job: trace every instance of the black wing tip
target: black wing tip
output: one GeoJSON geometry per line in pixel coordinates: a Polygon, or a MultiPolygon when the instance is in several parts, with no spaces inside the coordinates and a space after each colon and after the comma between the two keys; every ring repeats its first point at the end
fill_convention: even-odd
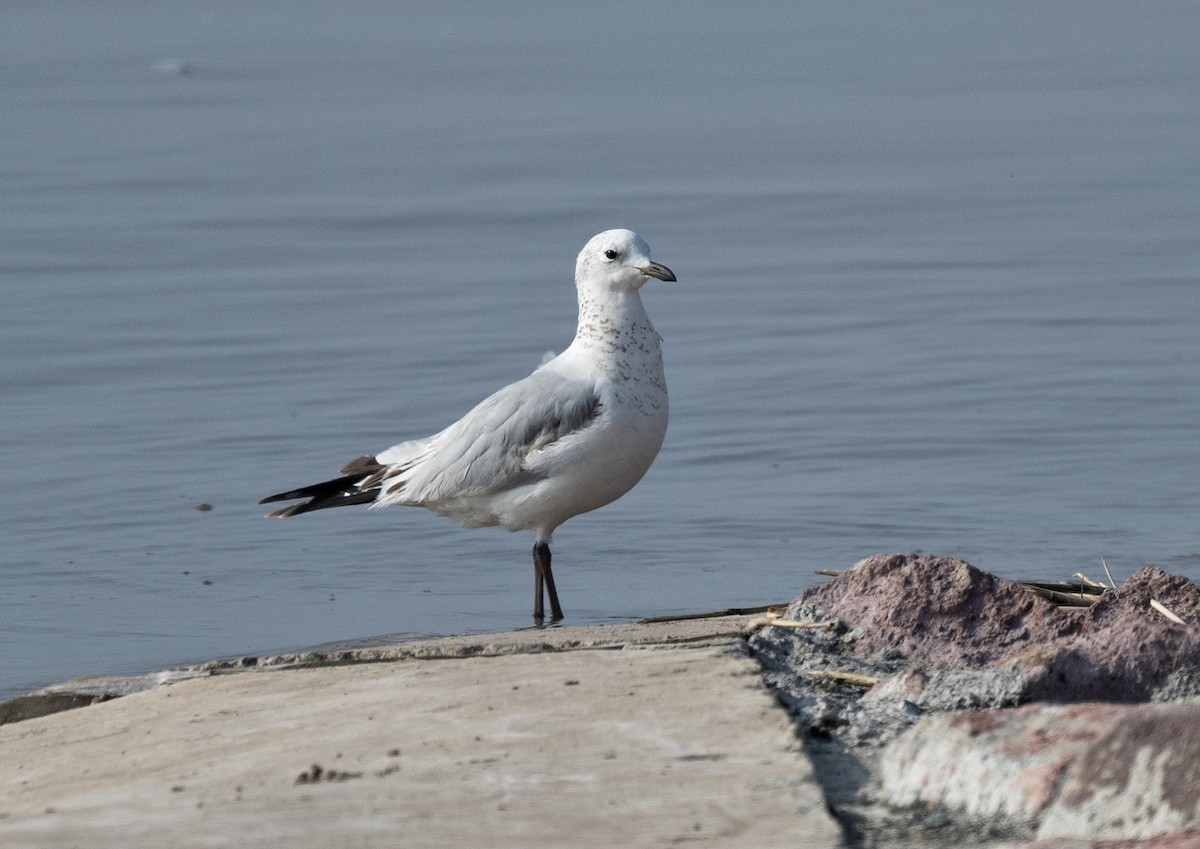
{"type": "Polygon", "coordinates": [[[299,508],[303,506],[301,503],[297,505],[292,505],[288,507],[270,511],[265,516],[265,518],[287,518],[295,514],[299,508]]]}
{"type": "Polygon", "coordinates": [[[277,509],[266,514],[266,518],[284,518],[320,509],[373,502],[378,495],[379,484],[366,479],[382,471],[385,467],[378,463],[374,456],[364,455],[352,460],[342,469],[340,477],[312,485],[267,496],[257,503],[263,504],[300,499],[308,499],[300,503],[277,509]]]}
{"type": "MultiPolygon", "coordinates": [[[[275,509],[265,514],[265,518],[286,518],[296,514],[298,512],[304,512],[304,508],[313,502],[310,500],[275,509]]],[[[293,493],[279,493],[262,499],[257,503],[264,504],[304,497],[293,493]]]]}
{"type": "Polygon", "coordinates": [[[257,503],[265,504],[311,497],[326,489],[327,483],[326,483],[278,493],[264,497],[257,503]]]}
{"type": "Polygon", "coordinates": [[[310,486],[268,496],[260,500],[259,504],[263,504],[300,499],[308,499],[295,504],[277,509],[266,514],[266,518],[285,518],[316,510],[373,502],[379,494],[379,485],[360,489],[359,484],[367,477],[365,473],[360,472],[310,486]]]}

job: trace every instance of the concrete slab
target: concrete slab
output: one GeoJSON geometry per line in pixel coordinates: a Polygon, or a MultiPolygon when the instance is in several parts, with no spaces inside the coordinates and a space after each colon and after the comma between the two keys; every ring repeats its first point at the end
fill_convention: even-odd
{"type": "MultiPolygon", "coordinates": [[[[736,638],[719,636],[721,626],[708,625],[709,634],[667,644],[624,638],[610,629],[603,648],[534,651],[523,636],[518,654],[458,647],[457,657],[262,671],[193,678],[92,706],[0,727],[0,845],[7,847],[319,847],[523,847],[533,844],[590,846],[837,846],[841,838],[787,716],[761,682],[760,672],[736,638]]],[[[567,628],[552,638],[571,642],[567,628]]]]}

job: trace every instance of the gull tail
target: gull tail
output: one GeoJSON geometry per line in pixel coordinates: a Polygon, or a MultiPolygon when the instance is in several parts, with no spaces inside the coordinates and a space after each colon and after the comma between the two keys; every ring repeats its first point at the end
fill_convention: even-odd
{"type": "Polygon", "coordinates": [[[379,493],[381,484],[368,481],[365,489],[359,485],[385,468],[372,456],[362,456],[352,461],[341,470],[342,476],[327,481],[265,497],[258,503],[262,504],[299,499],[309,500],[271,511],[266,517],[284,518],[321,509],[374,502],[379,493]]]}

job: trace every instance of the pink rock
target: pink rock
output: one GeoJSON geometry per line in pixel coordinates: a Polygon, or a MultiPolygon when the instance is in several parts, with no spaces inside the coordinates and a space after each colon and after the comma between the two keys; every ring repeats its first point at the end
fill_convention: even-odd
{"type": "Polygon", "coordinates": [[[1003,820],[1018,828],[1035,828],[1038,841],[1086,840],[1139,841],[1154,838],[1165,842],[1145,845],[1188,847],[1200,832],[1200,701],[1136,706],[1101,703],[1029,706],[1012,710],[933,715],[924,719],[884,749],[880,774],[884,799],[889,805],[945,808],[978,820],[1003,820]]]}
{"type": "Polygon", "coordinates": [[[1094,840],[1074,838],[1058,838],[1018,844],[1005,844],[995,849],[1200,849],[1200,830],[1185,830],[1156,836],[1151,838],[1120,840],[1094,840]]]}
{"type": "Polygon", "coordinates": [[[1081,704],[1065,706],[1033,706],[1009,710],[930,715],[885,748],[880,772],[885,802],[894,806],[944,807],[979,820],[1005,820],[1016,826],[1032,828],[1055,798],[1056,790],[1068,767],[1094,742],[1108,732],[1114,717],[1126,708],[1114,705],[1081,704]]]}
{"type": "Polygon", "coordinates": [[[1125,702],[1144,701],[1181,671],[1200,681],[1200,591],[1191,581],[1148,566],[1089,608],[1064,611],[1015,583],[981,571],[957,559],[923,554],[894,554],[869,557],[829,582],[806,591],[800,599],[843,620],[859,633],[853,651],[861,656],[895,648],[922,667],[934,670],[957,670],[1002,667],[1018,669],[1024,681],[1021,699],[1056,701],[1108,700],[1125,702]],[[1191,624],[1177,625],[1149,606],[1154,598],[1191,624]]]}
{"type": "Polygon", "coordinates": [[[854,650],[861,655],[894,648],[934,669],[964,669],[991,665],[1033,643],[1041,643],[1079,631],[1077,621],[1062,615],[1054,605],[1034,595],[1017,584],[982,571],[954,558],[922,554],[886,554],[869,557],[825,584],[806,591],[800,599],[829,613],[861,631],[854,650]]]}
{"type": "Polygon", "coordinates": [[[1112,718],[1109,730],[1089,746],[1072,762],[1053,804],[1048,809],[1038,832],[1038,837],[1091,836],[1122,838],[1145,838],[1183,829],[1200,829],[1200,702],[1193,701],[1174,704],[1147,705],[1123,710],[1112,718]]]}
{"type": "Polygon", "coordinates": [[[1031,699],[1145,701],[1177,671],[1200,671],[1200,590],[1186,578],[1169,575],[1155,567],[1145,567],[1086,610],[1064,614],[1080,618],[1080,633],[1043,644],[1019,658],[1026,674],[1028,695],[1031,699]],[[1176,625],[1149,605],[1154,598],[1192,625],[1176,625]]]}

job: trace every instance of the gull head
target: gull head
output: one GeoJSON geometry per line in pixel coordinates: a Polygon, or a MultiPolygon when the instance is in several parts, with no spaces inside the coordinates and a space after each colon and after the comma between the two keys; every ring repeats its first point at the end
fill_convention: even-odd
{"type": "Polygon", "coordinates": [[[634,232],[622,228],[603,232],[591,238],[579,254],[576,267],[576,282],[578,286],[599,287],[615,291],[636,291],[652,277],[664,281],[675,281],[676,277],[667,267],[650,260],[648,244],[634,232]]]}

